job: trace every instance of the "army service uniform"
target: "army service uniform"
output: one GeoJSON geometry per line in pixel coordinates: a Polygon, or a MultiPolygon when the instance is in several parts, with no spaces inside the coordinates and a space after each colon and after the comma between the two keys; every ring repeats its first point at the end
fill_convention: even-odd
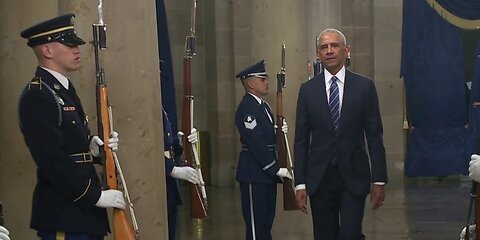
{"type": "Polygon", "coordinates": [[[101,188],[97,174],[93,164],[93,159],[89,151],[90,134],[87,124],[87,119],[79,99],[71,82],[68,90],[63,87],[54,76],[44,69],[38,67],[34,78],[25,88],[20,99],[19,108],[20,127],[26,143],[37,166],[37,183],[34,191],[32,211],[31,227],[39,231],[50,231],[83,232],[96,235],[106,235],[109,230],[108,221],[105,209],[94,206],[101,194],[101,188]]]}

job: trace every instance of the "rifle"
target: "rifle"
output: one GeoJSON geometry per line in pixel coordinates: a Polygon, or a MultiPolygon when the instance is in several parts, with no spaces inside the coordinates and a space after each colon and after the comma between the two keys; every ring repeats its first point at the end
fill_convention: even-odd
{"type": "Polygon", "coordinates": [[[319,41],[319,37],[316,37],[316,61],[313,63],[314,73],[313,77],[317,76],[319,74],[323,71],[323,66],[320,59],[318,58],[319,46],[318,47],[319,41]]]}
{"type": "Polygon", "coordinates": [[[206,190],[202,175],[199,156],[197,146],[196,144],[192,144],[186,140],[187,133],[190,133],[193,128],[193,105],[194,101],[191,89],[191,59],[196,55],[195,50],[195,44],[196,40],[195,31],[196,5],[196,0],[192,0],[191,19],[190,34],[186,36],[185,43],[185,53],[183,61],[184,72],[183,74],[184,92],[182,120],[182,129],[185,134],[183,138],[183,153],[185,160],[185,164],[194,168],[197,172],[201,181],[200,185],[189,183],[190,189],[190,214],[192,219],[202,219],[208,217],[207,209],[208,209],[206,190]]]}
{"type": "Polygon", "coordinates": [[[130,200],[124,177],[117,156],[107,144],[108,139],[113,129],[113,122],[112,111],[108,101],[108,93],[105,78],[105,73],[103,67],[100,67],[99,60],[99,50],[106,50],[106,25],[103,21],[103,15],[102,0],[99,0],[98,10],[99,16],[99,24],[93,24],[93,39],[92,43],[94,47],[96,75],[96,91],[98,135],[105,143],[101,149],[99,156],[100,162],[103,166],[103,172],[105,189],[118,189],[117,171],[121,179],[120,183],[123,187],[123,191],[128,203],[133,225],[128,221],[125,210],[113,208],[113,218],[114,240],[139,240],[139,233],[137,224],[133,209],[133,205],[130,200]]]}
{"type": "MultiPolygon", "coordinates": [[[[282,130],[283,123],[285,118],[283,115],[283,108],[282,89],[285,88],[285,77],[286,73],[285,64],[285,43],[282,43],[281,58],[281,68],[279,73],[277,73],[277,81],[276,104],[276,113],[277,111],[276,121],[278,126],[276,130],[277,143],[278,149],[278,155],[280,167],[287,168],[291,175],[294,176],[292,163],[290,151],[288,144],[287,136],[282,130]],[[288,155],[288,161],[286,160],[288,155]]],[[[283,190],[284,210],[298,210],[295,199],[295,194],[293,186],[293,181],[287,178],[283,178],[283,190]]]]}

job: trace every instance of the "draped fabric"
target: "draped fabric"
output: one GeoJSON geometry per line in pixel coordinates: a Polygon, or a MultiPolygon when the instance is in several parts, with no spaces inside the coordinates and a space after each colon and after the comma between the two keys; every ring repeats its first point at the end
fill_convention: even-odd
{"type": "Polygon", "coordinates": [[[166,12],[164,2],[164,0],[156,0],[157,29],[159,53],[160,59],[159,63],[160,67],[160,77],[161,85],[162,103],[163,107],[168,114],[172,127],[172,132],[176,133],[178,128],[177,127],[177,115],[176,111],[175,90],[172,61],[169,38],[167,20],[166,12]]]}
{"type": "Polygon", "coordinates": [[[480,19],[480,1],[478,0],[434,0],[438,3],[444,8],[453,14],[461,18],[463,18],[471,20],[475,20],[480,19]]]}
{"type": "MultiPolygon", "coordinates": [[[[405,165],[405,176],[445,176],[459,174],[466,174],[468,163],[467,131],[465,127],[468,121],[464,64],[462,33],[461,29],[442,18],[427,2],[429,0],[404,0],[404,7],[402,45],[402,59],[401,74],[404,78],[405,83],[408,117],[411,126],[405,165]]],[[[460,10],[460,6],[454,10],[460,10]]],[[[442,1],[448,3],[453,1],[442,1]]]]}

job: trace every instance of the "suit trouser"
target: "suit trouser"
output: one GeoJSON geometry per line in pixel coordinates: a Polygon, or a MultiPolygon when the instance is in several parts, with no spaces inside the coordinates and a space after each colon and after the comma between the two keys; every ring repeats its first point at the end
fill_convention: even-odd
{"type": "Polygon", "coordinates": [[[271,231],[275,215],[276,199],[277,186],[274,183],[270,184],[244,183],[240,183],[242,210],[244,219],[246,226],[246,240],[272,240],[271,231]]]}
{"type": "Polygon", "coordinates": [[[346,187],[339,170],[338,165],[334,166],[330,165],[325,172],[319,187],[310,197],[312,216],[314,228],[314,240],[362,240],[366,238],[362,233],[362,222],[364,213],[365,201],[366,196],[355,196],[350,193],[346,187]]]}

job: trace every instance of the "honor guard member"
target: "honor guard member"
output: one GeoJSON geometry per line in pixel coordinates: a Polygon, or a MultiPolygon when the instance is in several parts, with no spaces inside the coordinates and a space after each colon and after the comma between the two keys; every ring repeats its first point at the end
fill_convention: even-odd
{"type": "MultiPolygon", "coordinates": [[[[28,147],[37,167],[37,182],[33,195],[32,213],[30,226],[37,231],[37,235],[44,240],[100,240],[109,232],[109,228],[106,207],[126,208],[122,193],[117,190],[103,190],[93,164],[95,159],[99,154],[99,146],[104,144],[98,136],[91,136],[87,124],[87,117],[73,85],[67,77],[68,73],[78,70],[80,66],[80,51],[78,47],[86,42],[78,37],[74,28],[74,14],[67,14],[37,24],[21,32],[22,37],[28,39],[27,45],[33,49],[38,61],[38,65],[34,77],[25,87],[19,101],[19,123],[25,142],[28,147]]],[[[116,151],[118,147],[118,134],[112,131],[112,135],[107,145],[116,151]]]]}
{"type": "MultiPolygon", "coordinates": [[[[255,64],[246,68],[235,76],[241,80],[246,92],[237,108],[235,118],[235,123],[240,135],[240,140],[242,145],[242,149],[240,153],[236,175],[236,179],[240,185],[242,210],[244,219],[246,226],[246,240],[272,240],[271,231],[275,215],[277,184],[283,176],[292,179],[286,168],[280,168],[277,161],[275,126],[274,121],[275,118],[269,106],[262,98],[268,94],[268,87],[269,81],[265,69],[265,61],[263,60],[255,64]]],[[[282,129],[286,133],[288,130],[286,123],[282,129]]]]}
{"type": "MultiPolygon", "coordinates": [[[[177,182],[176,179],[180,179],[188,181],[194,184],[200,184],[200,179],[195,169],[188,166],[179,166],[175,161],[176,156],[180,156],[183,149],[181,145],[180,139],[183,135],[183,133],[178,131],[178,135],[173,133],[173,130],[167,113],[162,107],[163,115],[164,147],[165,165],[167,192],[167,208],[168,218],[169,240],[174,240],[176,234],[177,212],[177,206],[182,204],[177,182]]],[[[187,138],[190,143],[196,143],[198,140],[198,135],[195,127],[187,138]]]]}

